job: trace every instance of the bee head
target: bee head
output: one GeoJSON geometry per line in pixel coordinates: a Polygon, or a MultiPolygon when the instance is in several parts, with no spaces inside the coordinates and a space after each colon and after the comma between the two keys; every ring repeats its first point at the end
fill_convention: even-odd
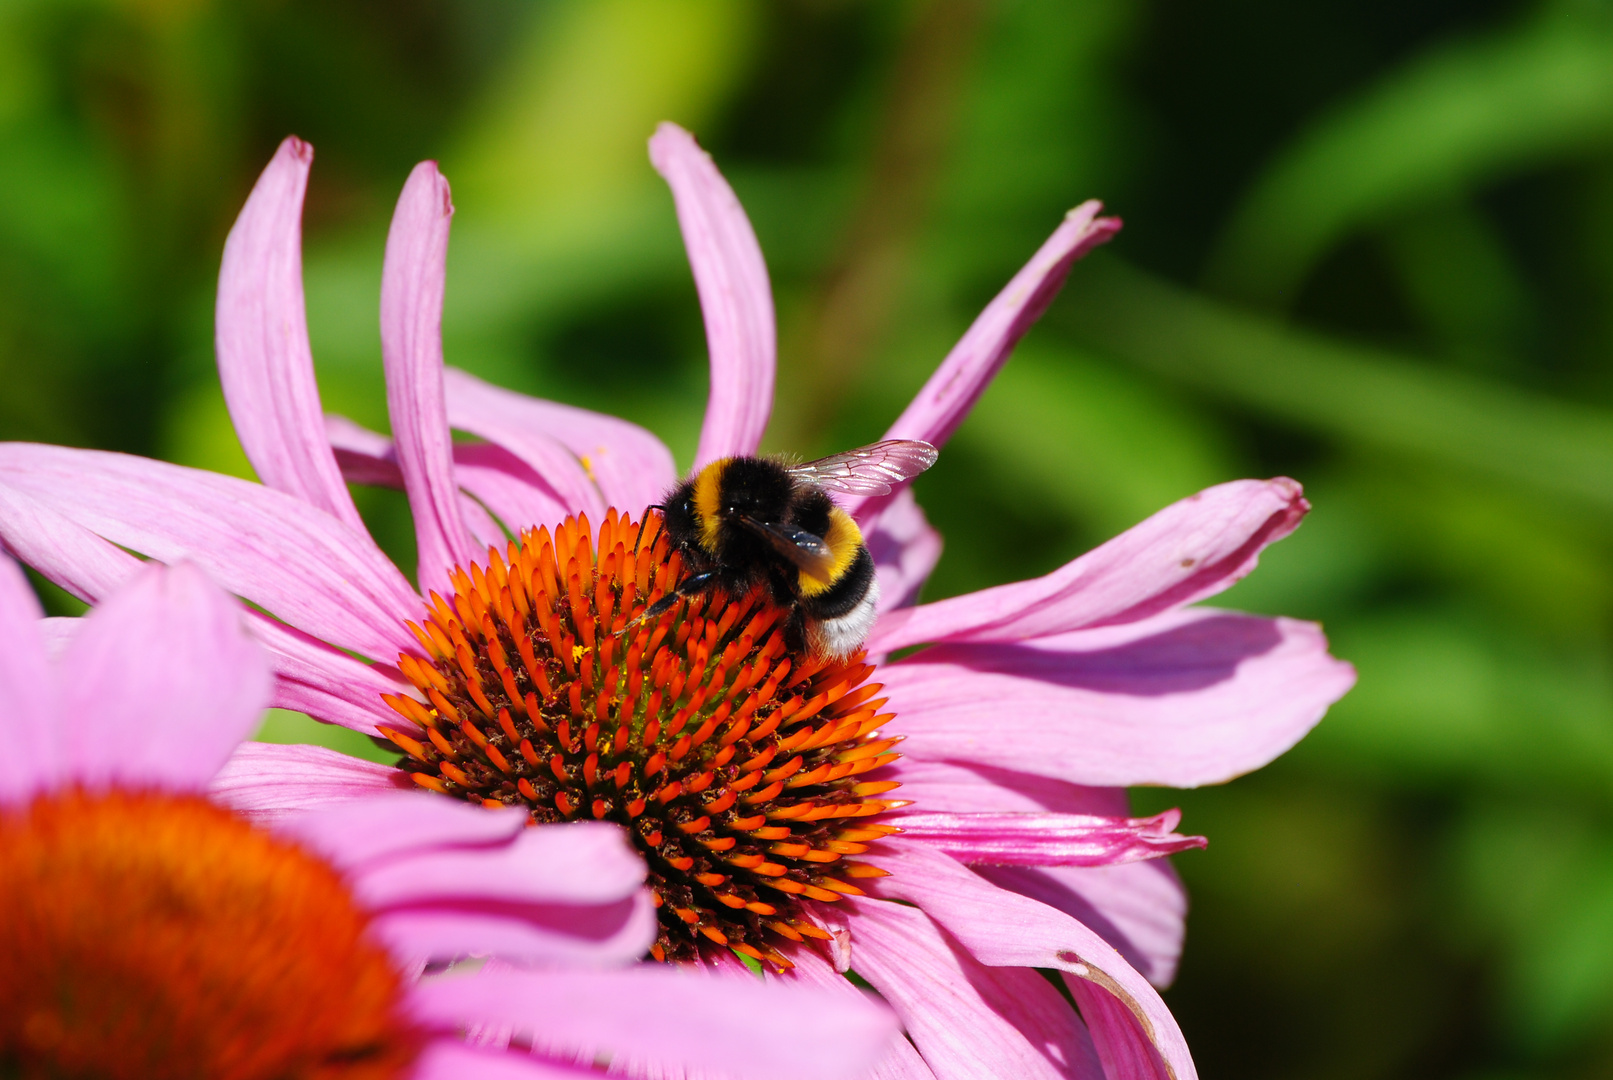
{"type": "Polygon", "coordinates": [[[694,501],[695,477],[682,482],[664,496],[662,502],[663,526],[675,546],[684,547],[698,544],[701,531],[701,520],[694,501]]]}
{"type": "Polygon", "coordinates": [[[682,482],[664,498],[664,527],[674,543],[685,547],[696,546],[711,554],[716,554],[720,539],[720,533],[726,510],[723,476],[731,459],[721,459],[707,465],[692,477],[682,482]]]}

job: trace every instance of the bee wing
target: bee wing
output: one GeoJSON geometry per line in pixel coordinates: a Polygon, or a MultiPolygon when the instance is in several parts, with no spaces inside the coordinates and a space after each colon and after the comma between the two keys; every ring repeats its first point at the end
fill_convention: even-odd
{"type": "Polygon", "coordinates": [[[853,495],[885,495],[891,491],[893,485],[921,473],[933,465],[938,456],[937,448],[926,442],[911,440],[887,440],[816,460],[786,467],[792,477],[828,492],[853,495]]]}
{"type": "Polygon", "coordinates": [[[829,545],[824,538],[801,529],[769,523],[740,514],[737,520],[747,528],[768,541],[777,552],[797,567],[819,578],[827,578],[832,569],[834,561],[829,545]]]}

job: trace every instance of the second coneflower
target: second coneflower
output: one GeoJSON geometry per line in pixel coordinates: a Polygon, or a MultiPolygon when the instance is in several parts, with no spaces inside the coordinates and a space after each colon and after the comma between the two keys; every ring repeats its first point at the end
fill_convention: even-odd
{"type": "MultiPolygon", "coordinates": [[[[276,659],[276,704],[391,739],[406,752],[401,770],[311,748],[247,746],[213,788],[239,808],[274,816],[401,783],[525,811],[538,819],[620,821],[645,857],[659,906],[659,954],[723,964],[759,957],[777,977],[853,995],[848,969],[874,986],[901,1016],[909,1035],[883,1064],[889,1076],[1194,1076],[1190,1054],[1151,982],[1169,982],[1181,940],[1182,892],[1159,855],[1198,842],[1172,833],[1175,818],[1129,819],[1124,786],[1215,783],[1261,766],[1304,734],[1354,679],[1312,624],[1189,607],[1249,572],[1264,545],[1291,532],[1308,508],[1292,480],[1236,482],[1188,498],[1047,577],[913,607],[940,546],[909,491],[848,505],[875,556],[883,601],[867,650],[876,658],[926,645],[895,663],[815,662],[777,646],[775,612],[753,598],[711,594],[628,628],[678,570],[665,550],[628,543],[635,513],[673,485],[672,457],[651,435],[622,421],[512,394],[442,366],[439,329],[450,206],[446,182],[428,162],[409,178],[388,241],[381,305],[393,440],[320,413],[302,312],[298,220],[311,152],[289,139],[261,178],[227,243],[218,308],[219,369],[238,435],[264,486],[136,458],[14,443],[0,448],[0,539],[56,582],[92,598],[129,571],[126,548],[168,561],[188,555],[265,612],[252,623],[276,659]],[[343,480],[402,486],[413,510],[420,554],[418,594],[365,534],[343,480]],[[1037,969],[1060,971],[1079,1014],[1037,969]]],[[[733,194],[688,134],[668,125],[651,142],[652,159],[671,184],[706,316],[713,384],[696,463],[755,452],[770,412],[774,361],[772,305],[761,253],[733,194]]],[[[944,443],[1080,256],[1117,228],[1092,202],[1077,209],[980,317],[886,437],[944,443]]]]}

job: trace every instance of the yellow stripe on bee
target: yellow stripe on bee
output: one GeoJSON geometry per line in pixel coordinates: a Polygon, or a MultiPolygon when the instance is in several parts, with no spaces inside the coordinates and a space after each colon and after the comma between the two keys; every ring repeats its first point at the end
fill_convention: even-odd
{"type": "Polygon", "coordinates": [[[849,514],[837,507],[831,510],[829,528],[824,539],[829,548],[833,561],[826,578],[820,578],[803,569],[799,573],[799,584],[802,595],[808,597],[816,596],[828,590],[845,575],[852,565],[863,542],[860,530],[849,514]]]}
{"type": "Polygon", "coordinates": [[[700,472],[695,481],[693,499],[698,521],[701,545],[709,552],[715,553],[718,548],[721,524],[721,483],[723,474],[732,459],[724,458],[710,463],[700,472]]]}

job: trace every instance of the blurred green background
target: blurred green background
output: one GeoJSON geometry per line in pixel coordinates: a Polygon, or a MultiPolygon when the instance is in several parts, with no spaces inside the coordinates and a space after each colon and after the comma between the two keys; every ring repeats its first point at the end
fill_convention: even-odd
{"type": "MultiPolygon", "coordinates": [[[[1603,2],[1025,0],[448,2],[394,0],[0,0],[0,436],[112,447],[244,474],[211,364],[212,292],[224,235],[258,171],[287,132],[318,149],[306,214],[308,314],[327,407],[385,427],[376,317],[382,246],[393,199],[415,160],[438,157],[458,203],[445,316],[448,360],[511,387],[626,415],[656,430],[687,464],[705,396],[704,337],[668,194],[648,166],[643,143],[659,119],[683,122],[712,150],[751,214],[772,271],[781,322],[780,396],[769,446],[810,453],[875,439],[977,311],[1076,202],[1097,195],[1129,222],[1117,241],[1087,260],[917,491],[948,543],[929,598],[1046,571],[1172,500],[1224,479],[1285,473],[1304,481],[1316,511],[1226,603],[1321,620],[1362,681],[1312,737],[1270,769],[1220,789],[1137,792],[1139,809],[1180,803],[1211,849],[1177,859],[1195,899],[1182,977],[1168,995],[1207,1078],[1613,1076],[1613,8],[1603,2]]],[[[402,497],[365,492],[364,511],[389,548],[413,565],[402,497]]]]}

